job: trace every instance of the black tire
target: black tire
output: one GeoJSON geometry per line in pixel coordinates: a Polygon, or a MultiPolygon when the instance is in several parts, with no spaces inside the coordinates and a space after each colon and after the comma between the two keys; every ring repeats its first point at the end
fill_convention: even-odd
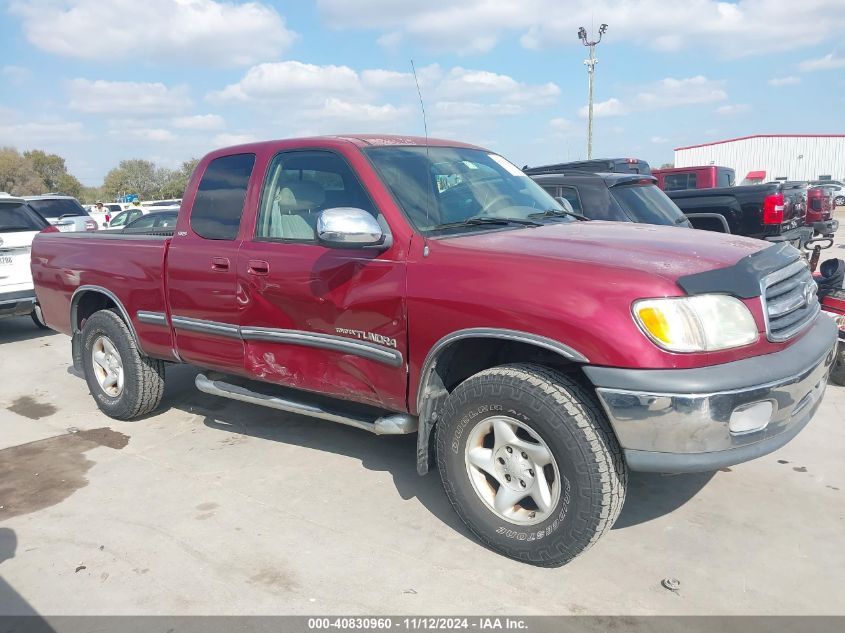
{"type": "Polygon", "coordinates": [[[830,373],[830,381],[841,386],[845,386],[845,343],[839,342],[835,360],[830,373]]]}
{"type": "Polygon", "coordinates": [[[47,330],[51,329],[47,325],[42,319],[38,310],[34,310],[30,315],[33,322],[39,329],[47,330]]]}
{"type": "Polygon", "coordinates": [[[574,379],[556,370],[532,364],[511,364],[485,370],[467,379],[450,394],[444,406],[444,414],[436,426],[437,459],[444,489],[457,513],[473,533],[485,544],[500,554],[537,566],[556,567],[567,563],[587,549],[612,527],[623,506],[627,483],[627,467],[615,436],[594,395],[574,379]],[[529,427],[548,447],[560,472],[559,497],[544,521],[530,525],[511,522],[486,505],[470,480],[464,454],[473,429],[481,422],[496,415],[506,415],[529,427]]]}
{"type": "Polygon", "coordinates": [[[152,411],[159,405],[163,395],[165,380],[164,361],[150,358],[140,353],[128,327],[121,317],[115,311],[103,310],[97,312],[87,319],[82,331],[82,357],[84,374],[91,393],[101,411],[110,417],[121,420],[129,420],[146,414],[152,411]],[[92,354],[94,343],[102,336],[108,337],[118,351],[122,365],[124,378],[122,391],[115,397],[108,394],[100,385],[94,373],[92,354]]]}

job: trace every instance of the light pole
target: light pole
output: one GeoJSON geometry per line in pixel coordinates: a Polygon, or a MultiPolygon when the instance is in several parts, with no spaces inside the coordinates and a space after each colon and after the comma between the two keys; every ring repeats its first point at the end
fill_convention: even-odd
{"type": "Polygon", "coordinates": [[[578,29],[578,37],[582,42],[583,45],[589,47],[589,58],[584,62],[588,70],[588,132],[587,155],[588,160],[592,158],[592,140],[593,118],[593,87],[595,67],[598,61],[595,56],[595,47],[601,42],[603,34],[606,32],[608,25],[604,23],[600,25],[598,39],[594,41],[588,40],[586,29],[583,26],[578,29]]]}

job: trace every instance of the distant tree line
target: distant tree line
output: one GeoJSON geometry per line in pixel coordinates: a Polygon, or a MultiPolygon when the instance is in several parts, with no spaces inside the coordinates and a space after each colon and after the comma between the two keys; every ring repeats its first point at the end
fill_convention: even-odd
{"type": "Polygon", "coordinates": [[[17,196],[59,193],[74,196],[84,203],[92,203],[98,200],[110,201],[125,194],[138,194],[142,200],[174,198],[180,198],[199,159],[192,159],[184,162],[176,169],[160,168],[150,161],[139,159],[124,160],[106,174],[103,184],[98,187],[84,187],[77,178],[68,172],[64,157],[39,150],[29,150],[22,153],[12,147],[0,147],[0,190],[17,196]]]}

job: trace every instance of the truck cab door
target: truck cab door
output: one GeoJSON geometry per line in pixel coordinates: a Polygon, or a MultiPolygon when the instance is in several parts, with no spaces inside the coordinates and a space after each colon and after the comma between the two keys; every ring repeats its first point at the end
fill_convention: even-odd
{"type": "Polygon", "coordinates": [[[241,245],[240,226],[247,192],[255,161],[255,153],[220,156],[209,162],[198,185],[194,199],[186,198],[168,254],[166,284],[171,323],[174,329],[176,348],[182,360],[203,367],[243,374],[243,345],[239,331],[239,305],[236,297],[238,251],[241,245]]]}
{"type": "Polygon", "coordinates": [[[309,149],[281,152],[270,160],[263,186],[253,236],[245,238],[238,255],[238,276],[244,303],[240,321],[246,373],[258,379],[396,410],[406,409],[407,359],[405,282],[406,270],[402,249],[394,247],[385,250],[328,248],[317,241],[316,229],[319,213],[327,208],[354,207],[370,212],[388,230],[383,218],[346,159],[335,151],[309,149]]]}

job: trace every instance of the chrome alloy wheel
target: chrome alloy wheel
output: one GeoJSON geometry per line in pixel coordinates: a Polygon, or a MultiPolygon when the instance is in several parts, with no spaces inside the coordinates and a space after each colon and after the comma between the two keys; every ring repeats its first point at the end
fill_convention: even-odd
{"type": "Polygon", "coordinates": [[[105,394],[111,397],[118,397],[122,393],[124,385],[124,372],[122,360],[118,351],[111,339],[101,334],[95,341],[92,347],[92,365],[96,380],[105,394]]]}
{"type": "Polygon", "coordinates": [[[515,419],[507,416],[493,416],[478,422],[469,433],[465,451],[465,461],[468,475],[477,495],[497,516],[511,523],[527,525],[539,523],[548,518],[560,499],[560,476],[556,462],[547,444],[531,428],[515,419]]]}

